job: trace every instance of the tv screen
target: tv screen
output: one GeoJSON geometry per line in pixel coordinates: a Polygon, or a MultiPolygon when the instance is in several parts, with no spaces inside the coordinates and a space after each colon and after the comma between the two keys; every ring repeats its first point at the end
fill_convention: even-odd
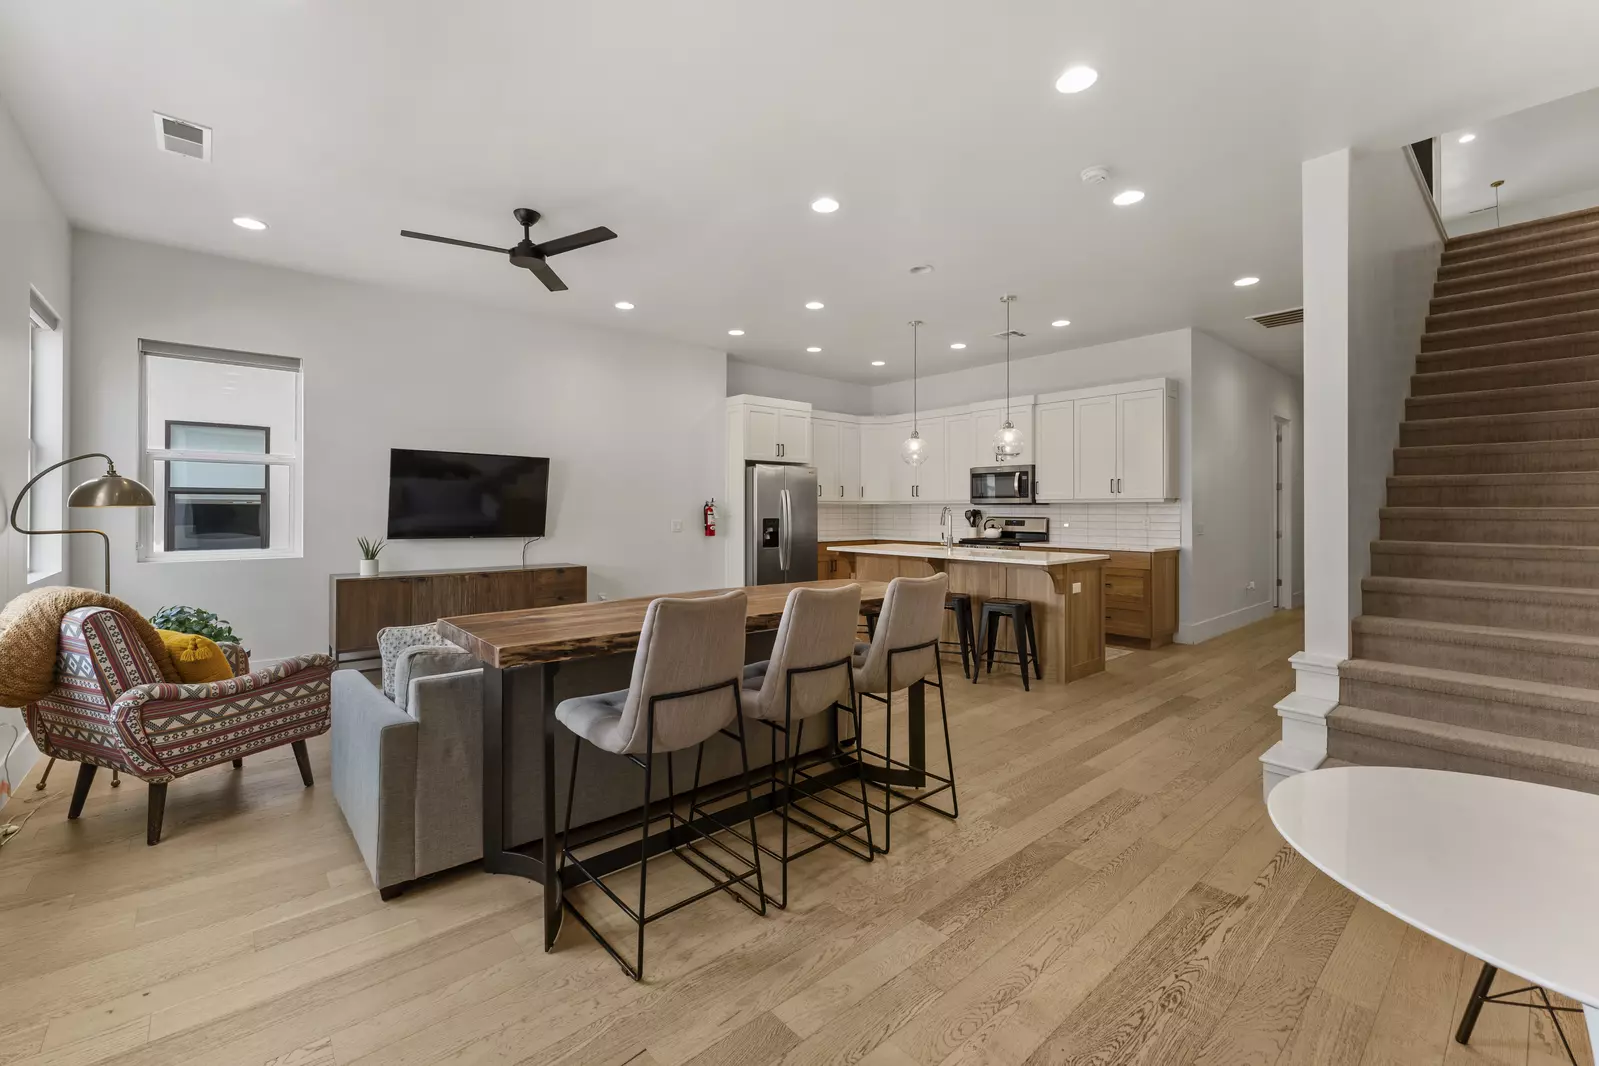
{"type": "Polygon", "coordinates": [[[391,449],[388,539],[531,537],[545,535],[549,459],[545,458],[469,453],[391,449]]]}

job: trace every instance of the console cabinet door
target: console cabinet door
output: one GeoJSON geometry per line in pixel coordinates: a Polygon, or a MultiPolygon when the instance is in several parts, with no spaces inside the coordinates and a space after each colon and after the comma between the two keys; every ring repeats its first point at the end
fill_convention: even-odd
{"type": "Polygon", "coordinates": [[[1036,449],[1036,487],[1038,500],[1073,500],[1076,474],[1075,451],[1075,404],[1072,400],[1038,406],[1035,411],[1036,449]]]}
{"type": "Polygon", "coordinates": [[[1118,475],[1118,396],[1107,395],[1074,401],[1076,481],[1074,498],[1081,500],[1117,500],[1115,481],[1118,475]]]}

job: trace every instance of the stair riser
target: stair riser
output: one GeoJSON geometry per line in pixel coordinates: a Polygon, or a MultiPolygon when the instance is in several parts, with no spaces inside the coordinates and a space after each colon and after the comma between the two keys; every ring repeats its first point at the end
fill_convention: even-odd
{"type": "Polygon", "coordinates": [[[1510,303],[1486,303],[1482,306],[1429,314],[1426,321],[1427,331],[1440,331],[1488,325],[1530,322],[1547,316],[1599,309],[1599,292],[1589,288],[1581,291],[1520,300],[1510,303]]]}
{"type": "Polygon", "coordinates": [[[1421,352],[1428,353],[1525,340],[1540,339],[1591,331],[1599,329],[1599,310],[1585,310],[1556,316],[1427,332],[1421,337],[1421,352]]]}
{"type": "Polygon", "coordinates": [[[1599,438],[1599,415],[1590,411],[1581,414],[1524,420],[1469,422],[1451,422],[1439,420],[1408,421],[1401,424],[1400,447],[1420,447],[1440,445],[1507,443],[1588,439],[1599,438]]]}
{"type": "Polygon", "coordinates": [[[1549,241],[1539,246],[1489,249],[1473,249],[1468,252],[1446,252],[1441,256],[1438,278],[1453,281],[1476,274],[1533,267],[1599,252],[1599,236],[1588,234],[1568,234],[1565,240],[1549,241]]]}
{"type": "Polygon", "coordinates": [[[1577,545],[1599,545],[1599,519],[1474,519],[1385,517],[1380,520],[1381,537],[1386,540],[1461,543],[1577,545]]]}
{"type": "Polygon", "coordinates": [[[1599,471],[1599,447],[1561,448],[1552,445],[1548,451],[1473,451],[1439,454],[1415,454],[1395,453],[1395,473],[1402,475],[1497,473],[1542,473],[1580,471],[1599,471]]]}
{"type": "Polygon", "coordinates": [[[1558,246],[1599,236],[1599,221],[1579,218],[1540,228],[1531,227],[1509,231],[1485,232],[1448,241],[1442,254],[1443,262],[1456,263],[1484,257],[1558,246]]]}
{"type": "Polygon", "coordinates": [[[1585,356],[1599,356],[1599,335],[1562,335],[1506,345],[1482,345],[1423,355],[1418,358],[1416,372],[1420,374],[1491,367],[1515,366],[1530,362],[1539,362],[1585,356]]]}
{"type": "MultiPolygon", "coordinates": [[[[1371,634],[1358,632],[1354,634],[1355,655],[1363,659],[1497,677],[1599,689],[1599,659],[1533,651],[1522,648],[1500,648],[1430,640],[1412,635],[1371,634]]],[[[1357,699],[1349,699],[1350,703],[1378,710],[1390,709],[1357,699]]]]}
{"type": "Polygon", "coordinates": [[[1547,279],[1520,280],[1507,285],[1448,295],[1435,295],[1429,305],[1429,316],[1434,316],[1486,309],[1523,301],[1587,293],[1592,294],[1599,290],[1599,281],[1592,272],[1565,275],[1547,279]]]}
{"type": "Polygon", "coordinates": [[[1422,397],[1505,388],[1599,382],[1599,356],[1588,356],[1524,365],[1515,365],[1478,369],[1455,374],[1419,373],[1411,377],[1411,397],[1422,397]]]}
{"type": "Polygon", "coordinates": [[[1588,563],[1466,556],[1443,556],[1432,554],[1404,554],[1374,551],[1371,557],[1373,576],[1441,580],[1466,581],[1561,588],[1599,588],[1599,567],[1588,563]]]}
{"type": "Polygon", "coordinates": [[[1564,484],[1540,482],[1534,479],[1521,484],[1498,485],[1426,486],[1389,486],[1387,505],[1397,507],[1570,507],[1599,506],[1599,482],[1584,484],[1564,484]]]}
{"type": "Polygon", "coordinates": [[[1545,707],[1531,707],[1470,695],[1446,693],[1387,684],[1371,680],[1343,678],[1340,684],[1340,702],[1358,707],[1474,729],[1591,748],[1599,748],[1599,718],[1545,707]]]}
{"type": "Polygon", "coordinates": [[[1495,271],[1469,271],[1450,278],[1441,275],[1434,288],[1434,298],[1444,298],[1500,288],[1511,285],[1550,280],[1599,270],[1599,241],[1590,242],[1588,253],[1495,271]]]}
{"type": "Polygon", "coordinates": [[[1483,230],[1450,238],[1445,245],[1450,249],[1467,249],[1500,242],[1510,238],[1520,238],[1572,229],[1599,221],[1599,208],[1589,208],[1531,221],[1483,230]]]}
{"type": "MultiPolygon", "coordinates": [[[[1486,415],[1599,408],[1599,382],[1593,383],[1569,383],[1543,391],[1527,392],[1511,391],[1495,395],[1430,398],[1411,398],[1406,401],[1407,419],[1418,420],[1486,415]]],[[[1514,389],[1532,384],[1523,382],[1514,389]]]]}
{"type": "Polygon", "coordinates": [[[1543,772],[1505,762],[1463,755],[1391,739],[1349,732],[1337,727],[1334,719],[1329,719],[1328,756],[1359,765],[1397,766],[1444,770],[1515,779],[1583,791],[1599,793],[1599,781],[1543,772]]]}
{"type": "Polygon", "coordinates": [[[1556,633],[1599,633],[1599,607],[1565,606],[1513,600],[1470,598],[1368,590],[1363,593],[1363,613],[1374,615],[1556,633]]]}

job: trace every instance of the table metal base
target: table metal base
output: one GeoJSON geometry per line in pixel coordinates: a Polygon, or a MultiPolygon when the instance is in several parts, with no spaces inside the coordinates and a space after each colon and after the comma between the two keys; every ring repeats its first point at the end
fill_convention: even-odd
{"type": "MultiPolygon", "coordinates": [[[[1499,968],[1485,962],[1455,1036],[1456,1041],[1461,1044],[1468,1043],[1483,1006],[1489,1004],[1510,1006],[1547,1012],[1569,1059],[1574,1066],[1580,1065],[1559,1021],[1559,1013],[1586,1013],[1591,1036],[1595,1034],[1596,1015],[1591,1009],[1555,1006],[1544,989],[1536,985],[1529,985],[1497,993],[1489,993],[1499,968]],[[1514,1000],[1508,997],[1530,994],[1536,995],[1538,1000],[1530,1002],[1514,1000]]],[[[1599,1043],[1595,1043],[1595,1048],[1599,1050],[1599,1043]]]]}

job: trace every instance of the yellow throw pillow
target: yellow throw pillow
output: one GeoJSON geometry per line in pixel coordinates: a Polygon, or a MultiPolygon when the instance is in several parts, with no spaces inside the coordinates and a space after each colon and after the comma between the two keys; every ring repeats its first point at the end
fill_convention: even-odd
{"type": "Polygon", "coordinates": [[[184,683],[207,683],[234,677],[232,670],[218,645],[207,637],[165,630],[157,630],[173,661],[184,683]]]}

